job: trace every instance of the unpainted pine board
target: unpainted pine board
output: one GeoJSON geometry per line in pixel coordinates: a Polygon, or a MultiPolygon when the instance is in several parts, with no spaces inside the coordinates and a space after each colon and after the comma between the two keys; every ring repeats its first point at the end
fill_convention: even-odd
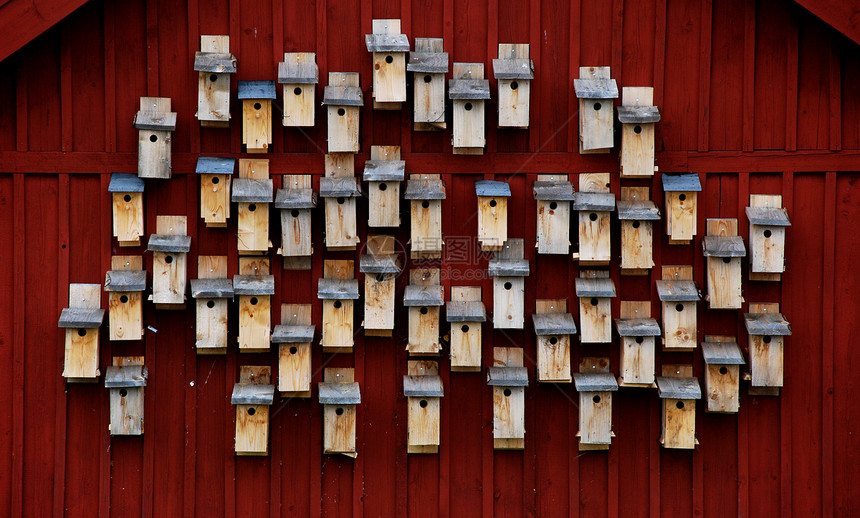
{"type": "Polygon", "coordinates": [[[266,253],[269,248],[269,203],[238,203],[237,232],[237,247],[240,254],[257,254],[266,253]]]}
{"type": "Polygon", "coordinates": [[[198,71],[198,87],[197,110],[195,115],[204,127],[228,127],[230,118],[230,74],[198,71]]]}
{"type": "MultiPolygon", "coordinates": [[[[359,136],[360,106],[327,106],[328,134],[328,153],[340,152],[351,153],[358,153],[360,149],[359,136]]],[[[359,87],[359,75],[352,73],[344,73],[330,72],[328,77],[329,85],[355,86],[359,87]]]]}
{"type": "Polygon", "coordinates": [[[323,300],[322,337],[322,347],[324,352],[352,352],[354,343],[353,319],[354,315],[353,306],[354,300],[323,300]]]}
{"type": "MultiPolygon", "coordinates": [[[[411,200],[411,232],[410,247],[412,254],[418,254],[423,258],[440,258],[443,244],[442,233],[442,200],[411,200]]],[[[440,175],[419,175],[423,177],[439,178],[440,175]]]]}
{"type": "Polygon", "coordinates": [[[267,365],[242,365],[240,367],[239,378],[239,382],[244,384],[267,385],[271,383],[271,367],[267,365]]]}
{"type": "MultiPolygon", "coordinates": [[[[579,154],[609,153],[614,144],[613,128],[614,124],[614,108],[612,99],[579,99],[579,154]]],[[[580,67],[580,78],[593,79],[611,79],[610,67],[580,67]]]]}
{"type": "MultiPolygon", "coordinates": [[[[609,264],[611,248],[610,216],[608,212],[588,211],[580,211],[578,219],[579,239],[579,262],[583,265],[600,265],[609,264]]],[[[582,173],[579,177],[579,192],[609,192],[610,186],[610,175],[606,173],[582,173]]]]}
{"type": "Polygon", "coordinates": [[[718,413],[737,413],[739,409],[739,391],[740,365],[706,365],[704,381],[707,404],[706,411],[718,413]]]}
{"type": "Polygon", "coordinates": [[[286,343],[279,346],[278,376],[278,388],[282,396],[295,397],[311,397],[312,361],[311,343],[286,343]]]}
{"type": "Polygon", "coordinates": [[[743,302],[741,280],[742,276],[741,265],[741,257],[722,258],[708,256],[706,261],[707,267],[708,300],[710,309],[741,309],[743,302]]]}
{"type": "Polygon", "coordinates": [[[453,107],[453,129],[452,144],[455,149],[461,148],[482,150],[480,153],[467,153],[471,154],[482,154],[486,144],[485,131],[485,101],[480,99],[456,99],[452,101],[453,107]]]}
{"type": "Polygon", "coordinates": [[[440,307],[408,307],[408,342],[407,349],[410,355],[437,355],[441,349],[439,323],[440,307]]]}
{"type": "Polygon", "coordinates": [[[504,197],[478,197],[478,239],[483,251],[496,251],[501,249],[508,237],[508,200],[504,197]]]}
{"type": "Polygon", "coordinates": [[[344,454],[355,457],[356,453],[356,410],[355,405],[324,405],[323,414],[323,449],[325,454],[344,454]]]}
{"type": "Polygon", "coordinates": [[[495,329],[523,329],[525,312],[524,303],[525,281],[523,277],[493,277],[493,325],[495,329]]]}
{"type": "MultiPolygon", "coordinates": [[[[621,165],[620,169],[622,178],[650,177],[654,175],[655,123],[647,124],[622,124],[622,137],[620,159],[621,165]]],[[[653,106],[653,87],[623,87],[622,92],[622,106],[653,106]]]]}
{"type": "Polygon", "coordinates": [[[272,326],[271,321],[271,295],[239,295],[239,330],[238,339],[240,352],[269,352],[272,326]]]}
{"type": "Polygon", "coordinates": [[[402,103],[406,101],[406,52],[373,52],[372,56],[373,68],[373,95],[375,103],[402,103]]]}
{"type": "Polygon", "coordinates": [[[581,392],[579,408],[579,430],[580,444],[587,445],[607,445],[611,443],[612,431],[612,392],[581,392]]]}
{"type": "Polygon", "coordinates": [[[441,270],[438,268],[412,268],[409,273],[409,280],[410,284],[425,287],[441,285],[441,270]]]}
{"type": "MultiPolygon", "coordinates": [[[[522,79],[498,79],[498,127],[527,128],[529,124],[530,81],[522,79]]],[[[499,45],[499,59],[513,58],[522,59],[529,59],[529,44],[503,44],[499,45]]]]}
{"type": "Polygon", "coordinates": [[[664,448],[675,449],[694,449],[697,442],[695,436],[695,400],[662,399],[662,434],[661,441],[664,448]]]}
{"type": "Polygon", "coordinates": [[[129,387],[109,389],[110,435],[140,435],[144,433],[144,387],[129,387]]]}
{"type": "Polygon", "coordinates": [[[350,260],[326,260],[324,263],[324,278],[341,279],[351,279],[355,277],[354,265],[354,261],[350,260]]]}
{"type": "Polygon", "coordinates": [[[649,270],[654,266],[653,257],[653,225],[651,221],[631,221],[626,220],[620,221],[621,227],[621,264],[622,274],[626,271],[636,271],[649,270]]]}
{"type": "Polygon", "coordinates": [[[187,253],[153,252],[153,285],[152,300],[155,304],[176,305],[183,305],[185,301],[185,296],[187,277],[187,253]]]}
{"type": "Polygon", "coordinates": [[[65,330],[64,363],[63,375],[69,382],[78,381],[96,381],[100,373],[98,366],[99,356],[99,329],[79,329],[69,328],[65,330]]]}
{"type": "Polygon", "coordinates": [[[451,370],[455,372],[473,372],[480,371],[481,365],[482,335],[482,324],[478,322],[472,323],[452,323],[451,328],[451,350],[450,354],[451,370]]]}
{"type": "Polygon", "coordinates": [[[620,319],[632,319],[651,318],[651,301],[628,301],[622,300],[620,303],[620,319]]]}
{"type": "Polygon", "coordinates": [[[395,228],[400,226],[400,213],[399,209],[400,193],[400,182],[368,182],[368,226],[379,228],[395,228]]]}
{"type": "Polygon", "coordinates": [[[761,336],[751,335],[749,339],[749,350],[751,374],[751,387],[782,387],[784,382],[784,336],[761,336]]]}
{"type": "Polygon", "coordinates": [[[270,165],[268,159],[240,159],[239,162],[238,173],[240,178],[244,178],[256,180],[268,180],[270,177],[269,169],[270,165]]]}
{"type": "Polygon", "coordinates": [[[645,337],[620,337],[620,374],[619,385],[626,386],[650,386],[655,382],[656,362],[655,339],[649,335],[645,337]]]}
{"type": "Polygon", "coordinates": [[[537,200],[537,250],[539,254],[568,254],[570,246],[570,216],[571,210],[569,201],[559,201],[537,200]]]}
{"type": "Polygon", "coordinates": [[[203,355],[216,354],[226,354],[228,343],[228,299],[196,299],[196,346],[197,354],[203,355]]]}
{"type": "Polygon", "coordinates": [[[670,240],[670,244],[681,244],[686,243],[693,239],[697,232],[697,222],[696,212],[698,194],[695,192],[673,192],[665,192],[666,222],[666,230],[670,240]]]}
{"type": "Polygon", "coordinates": [[[697,309],[696,302],[679,302],[670,301],[662,303],[663,345],[664,350],[693,350],[697,345],[697,309]]]}
{"type": "Polygon", "coordinates": [[[432,397],[407,397],[408,416],[407,445],[410,449],[408,453],[432,453],[426,449],[418,449],[414,451],[410,448],[416,446],[422,447],[433,446],[439,447],[440,442],[440,398],[432,397]]]}
{"type": "Polygon", "coordinates": [[[394,330],[395,288],[396,274],[365,274],[364,309],[364,330],[394,330]]]}
{"type": "Polygon", "coordinates": [[[269,405],[236,405],[236,425],[235,448],[236,454],[242,456],[264,456],[268,454],[269,410],[269,405]]]}
{"type": "Polygon", "coordinates": [[[570,344],[571,340],[569,335],[559,335],[557,336],[541,336],[537,337],[537,362],[538,382],[545,382],[568,383],[572,381],[570,360],[571,352],[570,344]]]}
{"type": "Polygon", "coordinates": [[[611,302],[609,298],[584,298],[579,298],[580,316],[580,325],[579,327],[581,343],[607,343],[611,342],[612,335],[611,302]]]}
{"type": "Polygon", "coordinates": [[[232,175],[220,174],[199,174],[200,179],[201,199],[200,205],[201,215],[207,227],[221,228],[227,226],[227,220],[230,216],[230,198],[232,175]]]}
{"type": "Polygon", "coordinates": [[[138,340],[142,339],[143,334],[142,315],[142,292],[108,292],[109,320],[109,339],[113,341],[138,340]]]}
{"type": "Polygon", "coordinates": [[[445,75],[433,73],[413,73],[414,97],[413,101],[414,109],[413,118],[415,131],[440,131],[447,127],[445,116],[445,75]]]}
{"type": "Polygon", "coordinates": [[[239,257],[239,275],[249,275],[264,276],[270,274],[270,260],[266,257],[239,257]]]}
{"type": "MultiPolygon", "coordinates": [[[[785,245],[786,227],[770,226],[762,226],[750,224],[749,236],[750,240],[750,268],[751,274],[758,274],[749,276],[751,280],[774,281],[779,281],[781,273],[785,271],[785,245]]],[[[767,207],[782,208],[782,195],[750,195],[750,207],[767,207]]]]}
{"type": "MultiPolygon", "coordinates": [[[[494,386],[493,398],[494,402],[494,449],[503,449],[520,450],[524,449],[524,391],[525,387],[510,387],[510,392],[506,392],[507,387],[494,386]],[[519,437],[508,438],[496,436],[497,421],[501,434],[519,434],[519,437]]],[[[493,347],[493,367],[523,367],[523,349],[518,347],[493,347]]]]}
{"type": "Polygon", "coordinates": [[[310,209],[281,209],[281,235],[282,239],[280,253],[285,257],[307,257],[313,254],[311,231],[311,225],[312,217],[310,209]]]}
{"type": "Polygon", "coordinates": [[[355,176],[354,152],[341,152],[339,153],[327,153],[324,158],[325,177],[344,177],[355,176]]]}
{"type": "Polygon", "coordinates": [[[583,373],[606,373],[610,372],[610,361],[608,357],[581,357],[580,359],[578,372],[583,373]]]}
{"type": "Polygon", "coordinates": [[[694,377],[693,365],[689,364],[662,363],[661,368],[661,376],[671,378],[690,378],[694,377]]]}
{"type": "Polygon", "coordinates": [[[138,139],[138,177],[143,178],[170,179],[171,175],[171,150],[172,132],[168,131],[154,130],[148,130],[140,129],[138,139]]]}
{"type": "Polygon", "coordinates": [[[738,219],[708,219],[706,231],[708,236],[738,236],[738,219]]]}
{"type": "Polygon", "coordinates": [[[690,265],[663,265],[661,268],[661,280],[693,280],[693,267],[690,265]]]}
{"type": "Polygon", "coordinates": [[[242,101],[243,105],[242,114],[243,112],[243,138],[242,143],[246,145],[246,149],[248,153],[267,153],[272,142],[272,115],[271,100],[267,99],[246,99],[242,101]]]}
{"type": "Polygon", "coordinates": [[[284,110],[282,120],[283,127],[312,127],[315,123],[315,97],[316,85],[312,84],[293,84],[285,83],[283,86],[283,98],[284,110]]]}
{"type": "Polygon", "coordinates": [[[144,219],[143,196],[143,192],[131,192],[127,193],[115,192],[112,196],[113,228],[113,234],[117,239],[119,246],[139,246],[140,242],[140,236],[144,235],[144,219]]]}
{"type": "Polygon", "coordinates": [[[524,353],[522,348],[518,347],[493,347],[493,367],[520,367],[524,366],[524,353]]]}
{"type": "Polygon", "coordinates": [[[346,197],[339,198],[325,198],[325,238],[327,248],[337,250],[354,250],[359,240],[357,235],[356,224],[356,198],[346,197]]]}

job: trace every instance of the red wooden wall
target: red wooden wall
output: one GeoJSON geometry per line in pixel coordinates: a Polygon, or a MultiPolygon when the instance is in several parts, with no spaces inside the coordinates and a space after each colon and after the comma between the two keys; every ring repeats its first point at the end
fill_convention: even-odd
{"type": "MultiPolygon", "coordinates": [[[[0,65],[0,294],[0,516],[448,516],[852,516],[860,510],[857,378],[860,354],[852,339],[859,322],[860,263],[860,48],[795,4],[778,0],[532,0],[517,2],[486,0],[274,0],[107,0],[90,2],[0,65]],[[201,129],[195,118],[197,81],[191,65],[201,34],[228,34],[240,65],[236,80],[274,79],[283,51],[316,51],[322,78],[329,71],[359,71],[366,98],[370,89],[370,57],[362,43],[373,18],[402,17],[404,33],[413,37],[443,37],[452,61],[492,63],[498,42],[529,42],[536,69],[530,130],[498,131],[489,116],[487,153],[480,157],[452,156],[449,134],[411,132],[411,106],[401,112],[362,111],[362,164],[372,144],[401,145],[410,172],[441,173],[448,187],[443,229],[449,244],[476,233],[474,181],[483,177],[507,180],[512,186],[510,235],[534,242],[536,210],[530,187],[537,174],[618,170],[617,156],[577,155],[577,104],[571,85],[580,65],[609,65],[620,86],[653,86],[663,118],[657,129],[658,164],[662,172],[697,171],[703,182],[698,218],[737,217],[746,236],[745,208],[750,193],[780,193],[794,223],[788,233],[787,272],[782,283],[743,282],[746,301],[780,302],[795,332],[786,347],[786,386],[779,398],[742,396],[740,415],[698,415],[699,448],[691,453],[659,448],[659,403],[655,390],[623,390],[614,400],[615,439],[609,452],[578,452],[576,397],[572,385],[530,385],[527,390],[525,452],[493,452],[491,395],[483,374],[449,374],[443,357],[442,447],[438,455],[406,456],[406,402],[401,393],[405,366],[405,312],[398,307],[395,339],[357,337],[355,355],[313,356],[316,383],[324,366],[354,366],[364,399],[358,413],[358,459],[321,455],[321,406],[314,400],[275,400],[269,457],[235,458],[232,450],[234,410],[228,399],[240,365],[276,364],[275,353],[198,358],[194,350],[194,313],[145,309],[146,340],[129,344],[102,343],[102,366],[114,355],[145,354],[151,377],[146,390],[146,435],[142,438],[108,437],[108,394],[101,384],[66,384],[61,376],[63,351],[56,318],[67,302],[68,282],[102,282],[111,254],[128,253],[111,242],[108,172],[135,172],[137,134],[131,125],[140,95],[170,96],[180,119],[173,139],[174,179],[147,183],[146,232],[154,231],[156,215],[187,214],[193,243],[189,264],[199,255],[229,255],[231,274],[236,272],[235,228],[207,229],[200,220],[194,163],[199,154],[241,156],[238,105],[230,130],[201,129]]],[[[302,132],[275,125],[271,164],[277,188],[282,174],[321,173],[326,131],[321,107],[317,127],[302,132]]],[[[529,314],[536,298],[572,298],[577,266],[566,257],[538,256],[527,246],[533,269],[525,290],[529,314]]],[[[272,302],[312,303],[317,326],[321,311],[314,291],[324,258],[353,257],[323,250],[321,209],[314,218],[316,250],[312,272],[274,271],[279,288],[272,302]]],[[[660,229],[654,251],[657,276],[660,264],[692,264],[701,287],[704,263],[699,244],[668,247],[660,229]]],[[[445,259],[446,285],[480,284],[491,306],[491,282],[474,274],[486,266],[486,257],[475,255],[466,260],[445,259]]],[[[746,336],[739,312],[701,309],[699,333],[746,336]]],[[[621,300],[657,300],[652,277],[619,277],[617,263],[611,267],[621,300]]],[[[485,365],[494,346],[524,346],[528,358],[534,355],[533,331],[485,332],[485,365]]],[[[575,347],[575,357],[608,353],[617,366],[618,345],[575,347]]],[[[660,354],[660,363],[692,362],[701,376],[699,352],[660,354]]],[[[653,182],[625,181],[625,185],[651,185],[662,207],[658,176],[653,182]]],[[[359,220],[366,220],[367,204],[359,202],[359,220]]],[[[396,235],[406,242],[408,222],[396,235]]]]}

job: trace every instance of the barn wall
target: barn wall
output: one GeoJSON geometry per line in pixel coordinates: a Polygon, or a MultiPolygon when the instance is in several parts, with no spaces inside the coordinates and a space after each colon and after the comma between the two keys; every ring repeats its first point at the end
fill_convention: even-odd
{"type": "MultiPolygon", "coordinates": [[[[860,418],[856,391],[860,354],[852,344],[860,314],[857,310],[860,203],[860,54],[858,48],[798,6],[777,0],[637,1],[364,0],[360,2],[228,0],[90,2],[0,65],[0,293],[0,471],[0,516],[449,516],[775,516],[846,515],[860,507],[856,486],[860,456],[851,435],[860,418]],[[194,164],[199,153],[242,156],[238,104],[230,130],[201,129],[195,118],[197,77],[191,66],[200,34],[229,34],[240,68],[234,80],[274,79],[283,51],[316,51],[321,71],[359,71],[366,98],[371,87],[370,58],[362,43],[373,18],[402,17],[403,32],[413,37],[443,37],[452,61],[492,63],[498,42],[529,42],[536,68],[530,130],[496,130],[494,100],[488,105],[487,153],[481,157],[453,157],[449,134],[411,132],[411,105],[401,112],[362,111],[362,164],[372,144],[401,145],[410,172],[441,173],[448,188],[443,227],[451,255],[442,261],[446,285],[481,284],[490,310],[492,283],[479,275],[488,258],[476,252],[475,180],[490,177],[511,182],[510,235],[535,242],[535,205],[530,188],[537,174],[618,170],[617,156],[578,156],[577,103],[570,84],[580,65],[610,65],[620,86],[653,85],[663,119],[656,129],[660,172],[700,172],[699,229],[709,217],[738,217],[743,237],[748,232],[744,210],[750,194],[781,194],[793,221],[787,239],[787,273],[781,283],[743,282],[746,301],[779,302],[794,331],[786,347],[786,386],[779,398],[742,396],[739,416],[697,414],[699,449],[687,453],[659,447],[659,401],[654,390],[622,390],[614,400],[615,439],[609,453],[577,451],[577,395],[571,385],[531,385],[527,388],[525,452],[492,451],[492,398],[482,374],[453,374],[443,365],[442,444],[439,455],[406,456],[406,403],[400,383],[406,368],[406,313],[398,303],[395,339],[356,337],[355,355],[313,355],[316,384],[324,366],[355,367],[363,398],[358,411],[358,459],[321,455],[321,406],[314,400],[275,400],[268,458],[236,458],[233,454],[234,410],[228,399],[240,365],[276,364],[276,354],[197,356],[194,350],[194,311],[145,311],[146,341],[127,344],[102,343],[101,366],[109,365],[111,355],[145,355],[151,378],[146,390],[146,435],[142,438],[108,437],[108,394],[101,384],[64,384],[62,336],[55,324],[70,282],[102,282],[112,254],[130,253],[112,243],[108,172],[135,172],[137,132],[130,125],[141,95],[170,96],[179,119],[173,141],[174,179],[146,184],[146,231],[154,231],[156,215],[187,214],[193,243],[189,266],[201,255],[228,255],[231,276],[238,269],[234,220],[227,230],[207,229],[200,221],[194,164]],[[465,259],[453,256],[455,245],[466,249],[465,259]]],[[[283,174],[321,173],[326,132],[322,107],[315,128],[287,131],[275,122],[272,169],[276,189],[283,174]]],[[[651,277],[619,277],[617,261],[611,271],[621,300],[658,300],[653,286],[661,264],[694,264],[696,283],[704,285],[701,244],[668,247],[659,225],[651,277]]],[[[322,209],[313,215],[315,254],[311,272],[274,271],[278,287],[272,303],[312,303],[318,327],[322,309],[314,294],[323,259],[358,256],[324,251],[322,209]]],[[[536,297],[573,300],[577,266],[565,257],[539,256],[527,245],[533,273],[526,282],[526,309],[531,314],[536,297]]],[[[746,336],[740,312],[699,308],[699,333],[746,336]]],[[[491,332],[486,325],[484,365],[496,346],[524,346],[527,358],[535,355],[533,331],[491,332]]],[[[618,365],[618,344],[574,347],[574,358],[608,353],[618,365]]],[[[658,353],[660,363],[703,363],[697,353],[658,353]]],[[[662,208],[659,176],[652,181],[624,181],[624,185],[648,185],[662,208]]],[[[359,201],[359,222],[366,221],[367,204],[359,201]]],[[[408,241],[407,217],[396,237],[408,241]]],[[[616,174],[611,191],[621,193],[616,174]]]]}

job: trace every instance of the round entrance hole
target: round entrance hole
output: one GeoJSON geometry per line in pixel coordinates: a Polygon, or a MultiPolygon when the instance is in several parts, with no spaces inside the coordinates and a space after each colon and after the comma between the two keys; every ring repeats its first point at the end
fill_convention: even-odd
{"type": "Polygon", "coordinates": [[[510,282],[505,282],[504,287],[505,290],[511,290],[512,288],[512,283],[510,282]]]}
{"type": "Polygon", "coordinates": [[[427,400],[421,399],[423,400],[420,400],[419,404],[421,408],[425,408],[429,405],[428,404],[427,400]]]}
{"type": "Polygon", "coordinates": [[[215,303],[213,300],[209,300],[206,304],[208,308],[210,308],[211,309],[215,307],[215,303]]]}
{"type": "Polygon", "coordinates": [[[598,395],[594,395],[596,396],[593,396],[592,400],[594,403],[598,403],[601,401],[601,397],[598,395]]]}
{"type": "Polygon", "coordinates": [[[340,108],[337,110],[337,114],[340,116],[344,116],[345,114],[345,110],[344,108],[340,108]]]}
{"type": "Polygon", "coordinates": [[[468,333],[470,328],[469,327],[468,325],[462,325],[461,327],[461,331],[464,333],[468,333]]]}
{"type": "Polygon", "coordinates": [[[335,412],[337,416],[343,415],[344,411],[344,409],[340,407],[338,407],[335,412]]]}
{"type": "Polygon", "coordinates": [[[123,294],[120,298],[120,302],[123,303],[123,304],[128,302],[128,296],[124,295],[123,294]]]}
{"type": "Polygon", "coordinates": [[[511,390],[506,388],[503,393],[505,397],[509,397],[511,394],[511,390]]]}
{"type": "Polygon", "coordinates": [[[472,109],[472,104],[470,103],[465,103],[464,108],[467,111],[471,111],[472,109]]]}

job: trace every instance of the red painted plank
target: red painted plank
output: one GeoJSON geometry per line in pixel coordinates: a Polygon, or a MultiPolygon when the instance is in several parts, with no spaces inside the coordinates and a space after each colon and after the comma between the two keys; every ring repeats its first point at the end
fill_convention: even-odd
{"type": "Polygon", "coordinates": [[[5,34],[0,46],[0,61],[4,60],[18,50],[25,46],[85,3],[85,0],[10,0],[0,5],[0,34],[5,34]]]}

